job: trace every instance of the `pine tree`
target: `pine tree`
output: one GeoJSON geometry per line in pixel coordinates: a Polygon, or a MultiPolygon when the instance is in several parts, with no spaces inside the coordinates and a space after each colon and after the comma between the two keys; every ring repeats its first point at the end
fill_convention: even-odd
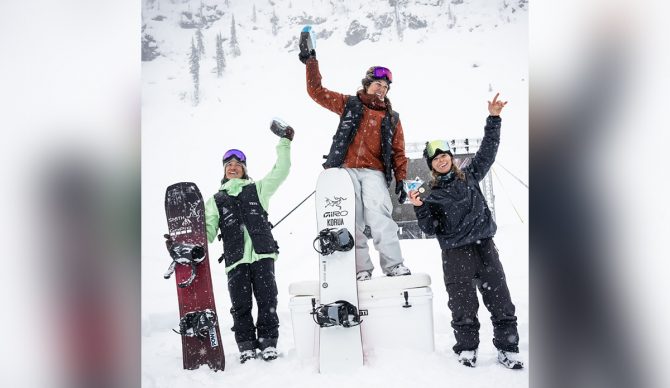
{"type": "Polygon", "coordinates": [[[272,24],[272,32],[274,36],[276,36],[278,32],[278,22],[279,20],[276,14],[274,8],[273,10],[273,14],[270,20],[272,24]]]}
{"type": "Polygon", "coordinates": [[[223,39],[220,33],[217,34],[216,47],[216,55],[217,73],[217,77],[221,77],[225,66],[225,57],[223,49],[223,39]]]}
{"type": "Polygon", "coordinates": [[[231,33],[230,46],[232,51],[232,55],[236,57],[240,55],[241,53],[237,39],[236,33],[236,29],[234,15],[232,16],[231,29],[231,33]]]}
{"type": "Polygon", "coordinates": [[[204,55],[205,53],[204,39],[201,28],[196,29],[196,36],[197,48],[199,56],[202,57],[203,53],[204,55]]]}
{"type": "Polygon", "coordinates": [[[394,5],[394,9],[396,22],[397,34],[400,41],[404,40],[403,39],[403,30],[404,32],[403,24],[401,20],[401,13],[399,9],[399,4],[400,0],[396,0],[394,5]]]}
{"type": "Polygon", "coordinates": [[[456,17],[451,4],[449,4],[448,7],[448,14],[447,12],[448,22],[447,27],[450,29],[454,28],[456,24],[456,17]]]}
{"type": "Polygon", "coordinates": [[[251,19],[254,24],[257,22],[257,16],[255,4],[253,5],[252,18],[253,19],[251,19]]]}
{"type": "Polygon", "coordinates": [[[190,61],[190,71],[193,79],[194,87],[194,103],[197,105],[199,102],[199,77],[200,63],[199,65],[200,58],[194,40],[192,39],[191,51],[189,59],[190,61]]]}

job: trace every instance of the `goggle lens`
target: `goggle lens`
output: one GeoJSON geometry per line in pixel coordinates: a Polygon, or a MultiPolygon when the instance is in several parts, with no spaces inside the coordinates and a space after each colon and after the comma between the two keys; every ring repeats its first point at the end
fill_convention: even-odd
{"type": "Polygon", "coordinates": [[[245,154],[241,151],[236,149],[233,149],[229,150],[224,154],[223,161],[226,162],[235,157],[238,161],[242,162],[246,162],[246,158],[245,154]]]}
{"type": "Polygon", "coordinates": [[[390,84],[392,81],[392,73],[388,68],[382,67],[375,67],[373,70],[373,77],[379,79],[386,78],[390,84]]]}
{"type": "Polygon", "coordinates": [[[434,157],[434,156],[438,150],[445,152],[451,152],[451,149],[447,141],[443,140],[435,140],[426,143],[426,149],[428,157],[430,158],[434,157]]]}

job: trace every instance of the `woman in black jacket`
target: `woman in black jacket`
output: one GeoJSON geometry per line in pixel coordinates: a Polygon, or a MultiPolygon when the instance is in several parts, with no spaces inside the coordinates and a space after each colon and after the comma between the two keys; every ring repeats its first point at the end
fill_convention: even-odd
{"type": "Polygon", "coordinates": [[[447,142],[438,140],[426,143],[424,155],[434,178],[431,193],[423,200],[415,189],[409,192],[410,201],[414,206],[419,226],[426,234],[435,234],[441,247],[444,279],[449,299],[448,305],[452,313],[452,324],[457,344],[452,348],[458,355],[459,362],[467,366],[474,367],[476,363],[480,326],[477,315],[479,307],[476,290],[481,292],[484,303],[491,314],[494,330],[493,342],[498,351],[498,361],[510,369],[522,369],[524,364],[518,359],[518,335],[515,311],[506,282],[503,268],[499,260],[497,249],[492,239],[496,231],[496,226],[478,183],[485,177],[495,159],[500,138],[500,112],[507,102],[498,101],[498,93],[492,101],[488,102],[489,117],[486,122],[484,139],[472,162],[461,171],[453,162],[453,155],[447,142]]]}

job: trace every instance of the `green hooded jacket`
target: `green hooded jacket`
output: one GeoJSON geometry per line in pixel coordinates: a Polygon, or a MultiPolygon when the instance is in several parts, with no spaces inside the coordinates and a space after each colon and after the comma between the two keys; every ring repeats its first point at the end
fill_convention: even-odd
{"type": "MultiPolygon", "coordinates": [[[[231,196],[237,196],[241,191],[243,187],[249,184],[255,183],[259,199],[262,207],[267,211],[269,210],[269,201],[271,197],[288,176],[291,164],[290,159],[290,149],[291,141],[285,138],[280,138],[278,145],[276,147],[277,159],[271,171],[262,179],[255,182],[250,179],[231,179],[222,184],[219,191],[225,191],[231,196]]],[[[208,240],[211,244],[215,240],[219,227],[219,212],[213,195],[205,204],[205,215],[207,235],[208,240]]],[[[245,227],[244,232],[244,255],[240,260],[225,269],[226,274],[240,264],[247,263],[252,263],[264,258],[270,257],[276,260],[278,255],[274,253],[259,255],[254,251],[249,234],[245,227]]]]}

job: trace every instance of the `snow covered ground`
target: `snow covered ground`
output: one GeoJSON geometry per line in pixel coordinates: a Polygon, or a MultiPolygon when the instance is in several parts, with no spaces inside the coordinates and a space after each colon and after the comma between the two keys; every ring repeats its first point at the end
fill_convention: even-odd
{"type": "MultiPolygon", "coordinates": [[[[295,354],[287,288],[292,282],[317,279],[317,257],[310,244],[316,231],[313,200],[308,201],[277,227],[274,234],[282,249],[276,268],[279,296],[280,337],[278,346],[283,356],[269,364],[258,360],[240,366],[232,332],[224,266],[211,263],[227,365],[224,373],[213,373],[207,368],[187,372],[181,368],[181,341],[170,329],[178,324],[178,313],[174,280],[161,278],[169,263],[162,237],[166,230],[163,202],[165,187],[177,181],[194,181],[207,198],[216,192],[222,175],[221,158],[225,149],[240,148],[247,154],[250,177],[260,179],[272,167],[277,139],[268,129],[273,116],[281,117],[297,130],[292,146],[292,168],[289,177],[271,200],[270,220],[276,222],[312,191],[339,117],[315,104],[305,93],[304,66],[297,59],[297,45],[286,45],[303,27],[287,16],[301,3],[306,14],[323,14],[322,1],[277,1],[274,9],[265,2],[255,1],[258,21],[276,12],[281,27],[276,37],[269,31],[270,25],[251,22],[253,2],[230,5],[225,16],[203,32],[207,51],[200,65],[200,105],[194,106],[187,56],[194,30],[178,27],[178,12],[189,4],[160,3],[160,10],[147,6],[144,17],[164,56],[142,64],[142,387],[233,386],[331,387],[346,384],[395,387],[419,386],[518,387],[528,386],[528,371],[532,366],[528,349],[528,191],[499,166],[505,167],[527,182],[528,168],[527,12],[518,11],[510,22],[501,16],[502,2],[472,1],[452,6],[456,13],[463,9],[458,26],[449,30],[445,16],[425,16],[430,21],[428,29],[405,29],[402,42],[388,33],[375,42],[369,40],[348,47],[338,34],[347,28],[351,18],[366,11],[339,14],[335,10],[330,20],[314,30],[337,30],[329,39],[319,39],[316,47],[326,88],[353,95],[368,66],[380,64],[391,68],[395,77],[389,96],[403,123],[407,143],[436,138],[481,137],[489,101],[497,91],[509,102],[503,113],[502,138],[493,181],[499,230],[496,239],[519,320],[520,348],[528,367],[522,371],[509,371],[496,363],[489,313],[481,306],[481,342],[478,366],[472,370],[459,365],[451,349],[454,341],[443,283],[438,244],[435,240],[401,241],[406,263],[414,272],[427,272],[432,279],[435,338],[435,353],[380,350],[366,356],[366,365],[351,376],[322,376],[310,365],[303,365],[295,354]],[[215,34],[230,35],[230,14],[234,12],[241,55],[233,58],[225,42],[227,66],[221,79],[213,72],[215,34]],[[167,18],[160,22],[150,20],[160,13],[167,18]]],[[[210,259],[221,254],[220,243],[210,244],[210,259]]],[[[379,7],[389,7],[389,2],[377,2],[379,7]]]]}

